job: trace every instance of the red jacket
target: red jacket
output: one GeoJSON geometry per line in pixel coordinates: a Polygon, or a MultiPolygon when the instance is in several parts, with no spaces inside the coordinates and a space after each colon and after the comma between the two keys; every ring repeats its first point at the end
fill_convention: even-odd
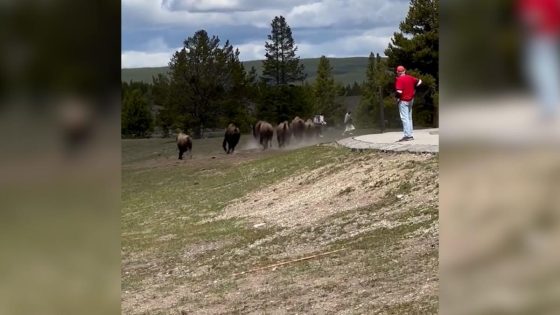
{"type": "Polygon", "coordinates": [[[402,101],[410,101],[414,98],[415,92],[415,88],[419,81],[420,80],[409,75],[404,74],[396,78],[395,87],[396,90],[401,90],[400,99],[402,101]]]}
{"type": "Polygon", "coordinates": [[[518,13],[525,24],[533,31],[535,35],[560,36],[560,0],[518,0],[518,13]]]}

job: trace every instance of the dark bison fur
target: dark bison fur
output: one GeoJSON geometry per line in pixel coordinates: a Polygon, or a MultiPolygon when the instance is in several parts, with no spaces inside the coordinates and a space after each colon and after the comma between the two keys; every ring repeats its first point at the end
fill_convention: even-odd
{"type": "Polygon", "coordinates": [[[240,137],[240,132],[239,128],[234,125],[236,124],[230,123],[227,128],[225,132],[223,143],[223,147],[224,151],[228,154],[233,153],[237,144],[239,143],[240,137]]]}
{"type": "Polygon", "coordinates": [[[307,119],[307,120],[305,123],[305,137],[309,139],[314,138],[316,135],[317,137],[317,129],[315,125],[311,119],[307,119]]]}
{"type": "Polygon", "coordinates": [[[288,121],[284,121],[277,125],[276,130],[278,144],[279,148],[289,145],[290,140],[291,136],[291,132],[288,121]]]}
{"type": "Polygon", "coordinates": [[[177,140],[177,145],[179,152],[179,159],[182,160],[184,152],[189,152],[192,159],[192,138],[188,135],[181,132],[177,135],[176,142],[177,140]]]}
{"type": "Polygon", "coordinates": [[[260,145],[262,145],[264,150],[265,150],[270,146],[268,145],[272,146],[272,141],[274,130],[274,129],[271,124],[265,121],[258,121],[253,128],[253,136],[259,141],[260,145]]]}
{"type": "Polygon", "coordinates": [[[305,123],[300,117],[296,116],[292,121],[291,128],[294,137],[297,141],[301,141],[303,138],[305,130],[305,123]]]}

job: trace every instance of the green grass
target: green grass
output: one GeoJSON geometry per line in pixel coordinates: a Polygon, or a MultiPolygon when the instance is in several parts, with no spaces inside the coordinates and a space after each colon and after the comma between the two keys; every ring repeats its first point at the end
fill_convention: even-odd
{"type": "MultiPolygon", "coordinates": [[[[368,61],[368,57],[353,57],[351,58],[329,58],[330,63],[333,70],[333,75],[335,82],[345,85],[357,82],[359,83],[365,80],[366,69],[368,61]]],[[[121,69],[121,79],[123,82],[140,81],[152,83],[152,77],[160,74],[166,74],[168,71],[168,67],[154,67],[150,68],[133,68],[121,69]]],[[[305,58],[300,59],[304,66],[307,77],[307,82],[311,83],[315,81],[319,58],[305,58]]],[[[244,61],[243,64],[248,72],[253,65],[260,76],[262,65],[262,60],[244,61]]]]}
{"type": "MultiPolygon", "coordinates": [[[[353,292],[363,285],[339,280],[349,277],[355,281],[365,281],[363,286],[371,288],[400,282],[416,271],[409,271],[411,262],[401,262],[395,251],[412,231],[428,227],[438,218],[435,206],[421,205],[389,219],[404,224],[391,228],[381,228],[351,236],[344,228],[356,224],[361,228],[376,222],[383,208],[397,201],[395,194],[408,192],[414,188],[410,182],[402,182],[376,203],[366,207],[336,214],[320,220],[312,227],[307,227],[285,234],[279,233],[287,230],[271,226],[255,228],[243,219],[212,220],[231,202],[261,188],[327,165],[346,163],[374,163],[383,153],[355,153],[347,149],[319,145],[288,151],[244,152],[236,156],[226,156],[221,149],[221,137],[194,141],[194,159],[177,162],[174,140],[168,139],[122,140],[122,208],[121,217],[123,270],[122,287],[124,291],[143,292],[147,286],[157,284],[150,292],[164,296],[180,286],[187,285],[202,291],[209,300],[194,299],[192,295],[178,298],[179,304],[203,310],[231,297],[234,292],[245,289],[244,281],[254,274],[234,277],[236,273],[299,257],[289,255],[293,246],[312,246],[314,254],[340,248],[345,250],[322,258],[290,264],[275,271],[256,273],[256,277],[266,277],[275,289],[274,297],[268,292],[248,292],[249,299],[266,301],[262,309],[277,310],[283,308],[282,303],[306,294],[314,301],[318,301],[334,293],[341,294],[339,305],[330,311],[341,311],[355,301],[370,301],[369,297],[353,292]],[[405,223],[409,218],[430,214],[432,219],[413,224],[405,223]],[[253,248],[249,245],[266,238],[266,242],[253,248]],[[187,270],[208,271],[191,275],[187,270]],[[311,293],[302,285],[309,285],[316,293],[311,293]],[[173,273],[163,280],[161,274],[173,273]]],[[[393,305],[383,311],[393,314],[422,312],[429,313],[437,309],[437,297],[424,301],[393,305]]],[[[395,166],[408,173],[437,169],[437,158],[421,162],[408,162],[395,166]]],[[[413,264],[431,271],[438,251],[436,247],[416,257],[413,264]]],[[[311,312],[310,306],[301,299],[293,305],[298,312],[311,312]]],[[[254,312],[251,302],[239,304],[239,312],[254,312]]],[[[341,197],[353,192],[352,186],[338,192],[341,197]]],[[[334,133],[325,137],[325,143],[337,137],[334,133]]],[[[160,310],[163,315],[175,310],[160,310]]],[[[241,141],[249,141],[250,137],[244,135],[241,141]]],[[[371,310],[373,305],[365,305],[365,309],[371,310]]],[[[302,178],[304,183],[312,179],[302,178]]],[[[158,309],[149,314],[158,314],[158,309]]]]}
{"type": "MultiPolygon", "coordinates": [[[[316,146],[285,152],[277,152],[272,156],[268,156],[233,167],[225,163],[216,163],[202,169],[190,165],[188,160],[183,164],[142,169],[123,169],[122,178],[122,230],[123,234],[122,245],[125,253],[139,253],[156,261],[161,261],[166,269],[171,269],[182,261],[176,254],[194,244],[215,242],[228,240],[227,248],[221,248],[219,254],[223,255],[226,250],[245,246],[273,233],[275,229],[254,229],[246,226],[238,220],[225,220],[201,223],[202,221],[216,214],[229,202],[259,188],[281,180],[296,173],[320,167],[348,154],[348,150],[316,146]],[[164,235],[173,235],[172,239],[159,240],[164,235]]],[[[143,140],[131,140],[123,143],[123,166],[148,159],[157,144],[165,141],[158,139],[143,140]]],[[[123,288],[136,287],[149,272],[148,268],[138,272],[135,277],[125,278],[123,288]]],[[[203,260],[216,253],[210,252],[199,258],[203,260]]]]}

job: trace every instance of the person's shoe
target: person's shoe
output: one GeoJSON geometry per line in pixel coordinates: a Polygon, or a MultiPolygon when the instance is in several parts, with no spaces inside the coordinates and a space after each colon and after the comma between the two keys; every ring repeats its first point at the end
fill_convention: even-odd
{"type": "Polygon", "coordinates": [[[398,142],[402,142],[414,140],[415,139],[411,136],[406,136],[397,141],[398,142]]]}

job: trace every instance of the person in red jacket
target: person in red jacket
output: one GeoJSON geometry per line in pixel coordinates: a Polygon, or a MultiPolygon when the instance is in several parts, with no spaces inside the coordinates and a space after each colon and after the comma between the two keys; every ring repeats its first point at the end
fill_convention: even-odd
{"type": "Polygon", "coordinates": [[[400,116],[403,126],[404,137],[397,141],[401,142],[413,140],[413,133],[412,110],[415,92],[415,88],[421,84],[421,80],[406,74],[406,69],[402,66],[398,66],[396,70],[397,74],[395,85],[398,101],[400,116]]]}
{"type": "Polygon", "coordinates": [[[536,94],[541,104],[541,114],[543,118],[548,119],[558,114],[558,109],[560,106],[560,0],[518,0],[517,4],[519,17],[524,27],[526,37],[525,54],[525,72],[531,84],[533,90],[536,94]]]}

